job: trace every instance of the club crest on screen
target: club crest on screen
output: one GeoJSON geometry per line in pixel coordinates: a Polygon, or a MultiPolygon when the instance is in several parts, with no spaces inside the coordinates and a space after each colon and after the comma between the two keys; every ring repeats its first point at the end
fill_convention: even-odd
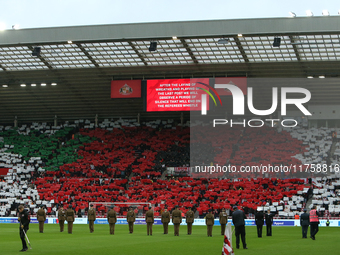
{"type": "Polygon", "coordinates": [[[119,93],[122,95],[130,95],[133,91],[133,89],[129,86],[126,84],[124,86],[119,89],[119,93]]]}

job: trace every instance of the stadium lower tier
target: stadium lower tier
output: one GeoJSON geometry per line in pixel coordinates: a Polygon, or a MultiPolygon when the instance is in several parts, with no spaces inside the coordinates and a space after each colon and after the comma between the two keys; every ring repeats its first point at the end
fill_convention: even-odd
{"type": "MultiPolygon", "coordinates": [[[[34,215],[40,205],[47,207],[47,214],[53,215],[59,207],[71,205],[80,214],[85,215],[90,202],[152,203],[157,217],[166,206],[170,211],[178,204],[184,214],[191,206],[201,218],[212,208],[216,214],[223,208],[229,210],[235,205],[241,207],[248,213],[252,213],[259,207],[265,207],[280,214],[284,217],[293,217],[296,213],[300,213],[307,203],[306,191],[311,185],[305,185],[305,179],[291,179],[261,178],[248,175],[247,178],[228,179],[222,174],[219,178],[165,177],[164,172],[167,167],[190,165],[190,156],[189,142],[210,143],[204,139],[204,132],[195,132],[195,137],[190,137],[190,127],[175,126],[170,121],[139,124],[119,121],[113,122],[107,121],[98,128],[81,125],[80,122],[52,128],[43,124],[33,123],[30,127],[25,125],[18,129],[0,127],[0,165],[9,171],[0,185],[2,189],[0,196],[0,217],[15,213],[15,205],[26,204],[34,215]]],[[[294,156],[300,153],[304,153],[314,146],[315,141],[311,140],[313,146],[308,147],[300,130],[295,139],[286,131],[281,132],[264,127],[255,130],[240,128],[224,130],[214,133],[217,142],[211,142],[210,146],[215,153],[214,158],[204,159],[208,164],[212,160],[222,163],[228,162],[237,165],[243,164],[254,165],[269,162],[280,164],[285,162],[302,163],[294,156]]],[[[126,215],[126,206],[115,206],[115,210],[122,215],[126,215]]],[[[105,215],[107,207],[99,205],[96,209],[100,215],[105,215]]],[[[323,131],[326,140],[328,131],[323,131]]],[[[145,206],[137,210],[146,211],[145,206]]]]}

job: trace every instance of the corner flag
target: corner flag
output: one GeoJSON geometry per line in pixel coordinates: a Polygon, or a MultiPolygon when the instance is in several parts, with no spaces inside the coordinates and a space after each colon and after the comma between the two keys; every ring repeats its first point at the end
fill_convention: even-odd
{"type": "Polygon", "coordinates": [[[224,237],[224,244],[222,250],[222,255],[234,255],[234,252],[232,246],[232,236],[231,223],[228,223],[225,230],[224,237]]]}

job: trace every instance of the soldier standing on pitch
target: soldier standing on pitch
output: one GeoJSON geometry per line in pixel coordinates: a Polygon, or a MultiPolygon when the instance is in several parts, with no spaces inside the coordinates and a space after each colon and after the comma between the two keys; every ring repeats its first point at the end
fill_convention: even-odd
{"type": "Polygon", "coordinates": [[[37,219],[39,223],[39,232],[42,233],[43,233],[44,227],[44,223],[46,219],[46,213],[44,209],[43,210],[43,205],[41,205],[41,207],[37,212],[37,219]]]}
{"type": "Polygon", "coordinates": [[[207,211],[209,212],[206,216],[205,223],[206,221],[207,229],[207,233],[208,237],[212,237],[212,231],[214,223],[214,215],[212,214],[212,210],[210,209],[207,211]]]}
{"type": "Polygon", "coordinates": [[[117,217],[116,210],[115,212],[112,206],[111,209],[108,213],[107,216],[108,223],[109,221],[110,233],[112,235],[114,235],[115,228],[115,224],[117,221],[117,217]]]}
{"type": "Polygon", "coordinates": [[[265,235],[269,236],[272,236],[272,229],[273,219],[273,215],[270,211],[270,209],[268,209],[266,214],[265,215],[266,228],[267,234],[265,235]]]}
{"type": "Polygon", "coordinates": [[[71,234],[72,234],[73,227],[73,223],[75,219],[75,214],[73,208],[72,210],[72,206],[70,203],[69,207],[66,212],[66,219],[68,223],[68,233],[71,234]]]}
{"type": "Polygon", "coordinates": [[[224,235],[225,231],[225,228],[228,221],[228,216],[226,212],[225,208],[222,208],[222,210],[219,215],[219,220],[221,227],[221,235],[224,235]]]}
{"type": "Polygon", "coordinates": [[[18,220],[20,224],[20,236],[22,243],[23,249],[19,251],[22,252],[24,252],[28,250],[28,249],[25,238],[25,232],[26,234],[29,228],[30,218],[28,212],[25,210],[23,205],[18,206],[19,214],[18,220]]]}
{"type": "Polygon", "coordinates": [[[168,234],[168,225],[170,221],[170,214],[168,210],[167,211],[167,206],[166,208],[165,206],[164,211],[161,216],[161,221],[163,225],[164,233],[162,234],[168,234]]]}
{"type": "Polygon", "coordinates": [[[152,235],[152,226],[154,222],[154,213],[150,206],[149,209],[146,213],[145,217],[145,221],[147,225],[147,235],[152,235]]]}
{"type": "Polygon", "coordinates": [[[186,216],[187,230],[187,234],[190,235],[192,234],[192,225],[194,221],[194,213],[191,209],[191,207],[188,208],[190,209],[186,212],[186,216]]]}
{"type": "Polygon", "coordinates": [[[300,215],[300,224],[302,228],[302,238],[307,238],[307,234],[309,225],[310,224],[309,221],[309,214],[307,213],[307,209],[305,208],[303,209],[304,213],[300,215]]]}
{"type": "Polygon", "coordinates": [[[262,233],[264,222],[264,216],[263,212],[258,209],[257,208],[257,212],[255,214],[255,223],[257,227],[257,232],[258,238],[262,238],[262,233]]]}
{"type": "Polygon", "coordinates": [[[176,204],[175,209],[172,213],[172,221],[174,225],[174,234],[175,236],[179,236],[179,228],[182,221],[182,213],[178,208],[178,204],[177,206],[176,204]]]}
{"type": "Polygon", "coordinates": [[[133,229],[136,216],[134,210],[133,212],[132,207],[129,207],[129,210],[127,214],[126,219],[128,223],[129,227],[129,233],[131,234],[133,233],[133,229]]]}
{"type": "Polygon", "coordinates": [[[94,209],[92,204],[91,204],[89,209],[88,212],[88,217],[89,225],[90,233],[93,233],[94,231],[94,222],[96,219],[96,213],[95,209],[94,209]]]}
{"type": "Polygon", "coordinates": [[[58,218],[60,230],[60,232],[63,232],[64,230],[64,223],[66,219],[66,211],[62,206],[58,211],[58,218]]]}

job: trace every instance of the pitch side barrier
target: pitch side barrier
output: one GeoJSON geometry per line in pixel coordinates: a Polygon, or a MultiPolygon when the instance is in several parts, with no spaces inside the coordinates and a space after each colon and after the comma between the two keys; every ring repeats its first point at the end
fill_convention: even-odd
{"type": "MultiPolygon", "coordinates": [[[[300,220],[286,219],[274,219],[273,226],[300,226],[300,220]]],[[[0,223],[14,223],[19,224],[17,217],[0,217],[0,223]]],[[[74,224],[88,224],[87,218],[75,218],[74,224]]],[[[58,224],[59,222],[57,218],[47,218],[45,222],[47,224],[58,224]]],[[[108,224],[107,218],[97,218],[94,224],[108,224]]],[[[193,225],[201,226],[205,225],[205,219],[195,219],[193,225]]],[[[146,225],[145,218],[136,218],[135,225],[146,225]]],[[[340,220],[330,220],[330,226],[335,227],[340,227],[340,220]]],[[[245,222],[246,226],[255,226],[255,219],[246,219],[245,222]]],[[[127,224],[126,218],[117,218],[117,224],[122,225],[127,224]]],[[[155,218],[154,223],[156,225],[162,225],[160,218],[155,218]]],[[[320,220],[319,226],[326,226],[326,220],[320,220]]],[[[215,218],[214,226],[220,226],[219,220],[215,218]]],[[[30,223],[38,223],[37,219],[33,216],[30,223]]],[[[181,225],[186,225],[185,220],[183,218],[181,225]]],[[[173,225],[171,221],[168,225],[173,225]]],[[[230,219],[227,221],[232,223],[230,219]]],[[[66,220],[64,224],[67,224],[66,220]]]]}

